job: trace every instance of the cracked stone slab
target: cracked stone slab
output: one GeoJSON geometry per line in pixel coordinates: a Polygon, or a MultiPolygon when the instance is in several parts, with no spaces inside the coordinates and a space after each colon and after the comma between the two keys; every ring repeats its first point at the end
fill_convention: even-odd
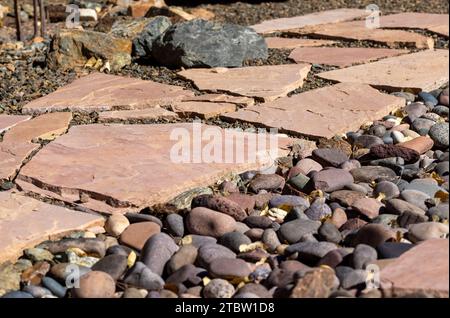
{"type": "Polygon", "coordinates": [[[278,145],[267,141],[261,152],[257,152],[249,146],[249,138],[256,135],[249,133],[226,134],[224,130],[213,126],[186,124],[165,124],[145,125],[93,124],[72,127],[67,134],[48,144],[22,168],[16,180],[20,189],[78,205],[79,207],[103,213],[124,212],[134,211],[149,207],[161,206],[178,195],[192,188],[211,185],[229,174],[271,166],[276,158],[273,152],[278,149],[280,156],[287,154],[287,146],[292,143],[293,139],[285,137],[278,138],[278,145]],[[251,161],[247,155],[244,160],[232,163],[196,160],[205,145],[211,145],[211,139],[202,140],[199,149],[189,142],[196,133],[194,141],[202,139],[202,133],[209,128],[219,131],[219,146],[224,146],[221,160],[230,149],[220,142],[223,138],[225,145],[237,136],[241,136],[246,149],[244,153],[255,155],[259,153],[259,160],[251,161]],[[180,137],[188,141],[192,148],[187,153],[190,160],[186,163],[180,163],[171,159],[171,152],[177,154],[180,146],[180,137]]]}
{"type": "Polygon", "coordinates": [[[406,12],[404,13],[394,14],[380,17],[380,28],[407,29],[421,29],[436,33],[448,37],[449,35],[449,15],[447,14],[415,13],[417,12],[406,12]]]}
{"type": "Polygon", "coordinates": [[[226,103],[204,102],[183,102],[172,106],[171,109],[181,117],[198,117],[202,119],[209,119],[225,113],[232,112],[236,111],[236,105],[231,103],[226,103]]]}
{"type": "Polygon", "coordinates": [[[289,32],[296,33],[305,34],[326,39],[339,40],[369,41],[386,45],[390,47],[405,46],[421,49],[432,49],[434,46],[434,39],[420,34],[402,30],[372,29],[367,27],[365,21],[353,21],[351,22],[346,22],[307,28],[289,32]]]}
{"type": "Polygon", "coordinates": [[[221,116],[224,120],[241,121],[272,128],[278,128],[282,132],[288,132],[292,134],[317,138],[321,137],[330,138],[336,135],[359,129],[362,124],[382,117],[395,110],[405,106],[405,99],[381,93],[368,85],[342,83],[309,91],[289,97],[281,98],[275,101],[254,106],[221,116]]]}
{"type": "Polygon", "coordinates": [[[391,91],[395,91],[406,90],[415,93],[422,91],[431,91],[439,88],[449,81],[449,55],[448,50],[427,50],[419,52],[395,57],[388,58],[375,62],[322,73],[316,75],[322,78],[336,82],[363,83],[369,84],[375,87],[391,91]]]}
{"type": "Polygon", "coordinates": [[[449,239],[434,239],[425,241],[409,250],[383,268],[380,274],[381,282],[381,286],[384,292],[391,294],[395,297],[407,297],[417,293],[428,296],[449,298],[449,239]]]}
{"type": "Polygon", "coordinates": [[[106,122],[129,121],[153,121],[165,119],[168,120],[174,120],[178,118],[177,114],[160,107],[156,107],[152,108],[139,110],[108,111],[99,113],[99,122],[106,122]]]}
{"type": "Polygon", "coordinates": [[[265,40],[268,48],[277,49],[293,49],[299,47],[317,47],[335,44],[337,41],[325,40],[315,39],[293,38],[271,37],[266,37],[265,40]]]}
{"type": "Polygon", "coordinates": [[[0,181],[12,180],[15,176],[22,165],[32,154],[40,148],[40,144],[32,143],[32,141],[39,140],[52,140],[66,131],[72,118],[72,113],[55,113],[45,114],[30,120],[23,121],[6,131],[0,144],[0,181]]]}
{"type": "Polygon", "coordinates": [[[298,63],[306,63],[330,65],[340,67],[347,67],[356,64],[360,64],[378,60],[383,58],[395,56],[410,52],[407,50],[387,49],[379,48],[342,48],[338,47],[310,48],[298,48],[291,52],[289,57],[298,63]]]}
{"type": "Polygon", "coordinates": [[[142,109],[160,106],[170,105],[174,102],[178,102],[186,97],[194,95],[192,92],[180,87],[172,85],[162,84],[151,81],[99,73],[92,73],[92,74],[82,77],[50,94],[35,100],[27,104],[23,107],[22,112],[31,114],[67,110],[83,112],[142,109]]]}
{"type": "Polygon", "coordinates": [[[303,84],[311,68],[311,64],[289,64],[283,65],[256,66],[239,68],[188,69],[177,73],[185,79],[193,81],[195,86],[199,89],[213,92],[224,91],[234,94],[250,97],[259,98],[265,101],[271,101],[287,95],[291,91],[303,86],[303,84]]]}
{"type": "Polygon", "coordinates": [[[254,98],[250,98],[242,96],[236,96],[221,94],[204,94],[202,95],[195,96],[183,98],[183,102],[201,102],[224,103],[231,103],[236,105],[245,106],[250,106],[255,104],[254,98]]]}
{"type": "Polygon", "coordinates": [[[28,120],[32,117],[30,116],[16,115],[0,115],[0,134],[7,130],[24,121],[28,120]]]}
{"type": "Polygon", "coordinates": [[[262,23],[251,26],[256,32],[265,34],[270,33],[302,28],[308,26],[312,26],[347,21],[364,18],[369,15],[366,10],[356,9],[352,9],[342,8],[344,9],[339,9],[317,12],[305,15],[288,18],[282,18],[263,21],[262,23]]]}
{"type": "Polygon", "coordinates": [[[46,240],[59,238],[74,231],[81,230],[94,226],[101,226],[105,223],[103,217],[71,210],[61,207],[45,203],[22,195],[18,193],[6,192],[0,192],[0,263],[7,261],[15,261],[21,256],[24,249],[33,247],[38,244],[46,240]]]}

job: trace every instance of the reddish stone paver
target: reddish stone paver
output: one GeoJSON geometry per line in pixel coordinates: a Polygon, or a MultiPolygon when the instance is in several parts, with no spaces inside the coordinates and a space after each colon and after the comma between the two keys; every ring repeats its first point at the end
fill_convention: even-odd
{"type": "Polygon", "coordinates": [[[263,21],[262,23],[252,26],[253,29],[259,33],[270,33],[301,28],[308,26],[312,26],[353,20],[363,18],[370,14],[364,10],[358,9],[345,9],[340,9],[317,12],[305,15],[288,18],[283,18],[263,21]]]}
{"type": "Polygon", "coordinates": [[[0,134],[7,130],[24,121],[28,120],[32,117],[31,116],[13,115],[0,115],[0,134]]]}
{"type": "Polygon", "coordinates": [[[406,12],[404,13],[395,14],[380,17],[380,27],[383,28],[416,29],[421,29],[426,30],[445,36],[449,37],[449,14],[414,13],[416,12],[406,12]]]}
{"type": "Polygon", "coordinates": [[[214,91],[224,91],[244,96],[259,98],[265,101],[270,101],[285,96],[291,91],[301,87],[311,68],[310,64],[288,64],[282,65],[256,66],[230,69],[226,68],[204,69],[191,69],[182,71],[178,73],[182,77],[193,81],[196,87],[201,90],[214,91]]]}
{"type": "Polygon", "coordinates": [[[0,192],[0,263],[7,261],[14,261],[22,255],[22,251],[27,248],[33,247],[43,241],[51,239],[56,239],[73,231],[85,229],[94,226],[99,226],[103,225],[104,221],[102,217],[75,211],[42,202],[22,195],[9,192],[0,192]]]}
{"type": "Polygon", "coordinates": [[[100,73],[94,73],[76,80],[72,83],[48,95],[33,101],[24,106],[22,110],[25,113],[41,113],[51,111],[59,111],[68,109],[73,111],[88,112],[98,111],[121,110],[141,109],[159,106],[169,105],[193,94],[194,93],[177,86],[162,84],[150,81],[111,75],[100,73]]]}
{"type": "Polygon", "coordinates": [[[299,47],[316,47],[329,45],[337,43],[335,41],[327,40],[310,39],[298,38],[292,38],[270,37],[266,37],[265,40],[268,48],[281,49],[293,49],[299,47]]]}
{"type": "Polygon", "coordinates": [[[4,133],[2,142],[0,142],[0,181],[11,180],[16,174],[26,159],[35,151],[39,149],[40,144],[31,142],[37,140],[52,140],[57,136],[63,134],[67,129],[72,117],[72,113],[53,113],[42,115],[31,120],[23,121],[4,133]]]}
{"type": "Polygon", "coordinates": [[[164,119],[173,120],[178,118],[177,114],[160,107],[156,107],[152,108],[139,110],[132,110],[112,111],[100,112],[98,118],[100,122],[106,122],[129,121],[152,121],[164,119]]]}
{"type": "Polygon", "coordinates": [[[449,297],[449,239],[433,239],[425,241],[406,252],[382,269],[380,275],[383,291],[396,297],[403,297],[411,296],[415,294],[424,294],[435,297],[449,297]]]}
{"type": "Polygon", "coordinates": [[[407,53],[407,50],[384,49],[372,48],[350,48],[328,47],[326,48],[297,48],[291,53],[289,57],[297,62],[304,63],[321,64],[342,67],[346,67],[355,64],[359,64],[394,56],[407,53]]]}
{"type": "Polygon", "coordinates": [[[221,94],[202,94],[204,95],[193,96],[184,98],[182,102],[198,102],[231,103],[237,105],[244,106],[248,106],[256,104],[254,100],[255,99],[242,96],[236,96],[221,94]]]}
{"type": "Polygon", "coordinates": [[[226,103],[204,102],[183,102],[172,106],[171,109],[181,117],[194,117],[198,116],[199,118],[206,119],[212,118],[224,113],[232,112],[236,111],[236,105],[231,103],[226,103]]]}
{"type": "MultiPolygon", "coordinates": [[[[248,160],[252,157],[245,156],[241,162],[231,163],[206,163],[200,159],[209,160],[197,152],[193,153],[194,143],[189,140],[191,149],[187,163],[180,163],[171,160],[171,151],[178,155],[180,148],[172,148],[180,144],[180,138],[192,137],[194,128],[192,124],[121,125],[116,124],[104,125],[95,125],[73,126],[68,133],[47,145],[22,168],[16,182],[21,189],[68,202],[75,203],[89,209],[104,213],[134,211],[141,208],[163,204],[179,194],[195,187],[209,185],[226,175],[272,165],[276,155],[263,151],[259,159],[254,162],[248,160]]],[[[256,154],[254,150],[248,147],[248,138],[255,135],[247,133],[236,133],[244,138],[245,153],[256,154]]],[[[214,127],[227,142],[232,141],[235,135],[225,134],[224,130],[214,127]]],[[[279,149],[286,149],[286,145],[293,141],[288,138],[279,138],[279,149]]],[[[267,149],[278,149],[274,144],[267,141],[267,149]]],[[[210,136],[200,145],[211,145],[210,136]]],[[[222,151],[222,160],[229,150],[229,148],[222,151]]],[[[202,134],[195,129],[196,137],[202,138],[202,134]]],[[[213,126],[199,126],[202,131],[213,126]]],[[[278,156],[286,153],[281,150],[278,156]]]]}
{"type": "Polygon", "coordinates": [[[348,68],[321,73],[317,75],[322,78],[338,82],[360,83],[364,83],[391,91],[407,90],[416,93],[422,91],[430,91],[438,88],[449,81],[449,57],[448,50],[426,50],[426,51],[388,58],[375,62],[362,65],[354,66],[348,68]]]}
{"type": "Polygon", "coordinates": [[[433,38],[407,31],[399,30],[375,29],[368,28],[365,21],[353,21],[351,22],[347,22],[311,27],[294,31],[290,31],[294,33],[306,34],[327,39],[340,40],[345,40],[368,41],[379,43],[393,47],[401,45],[422,49],[434,48],[434,42],[433,38]]]}
{"type": "Polygon", "coordinates": [[[368,85],[343,83],[309,91],[289,97],[279,99],[275,101],[246,108],[233,113],[226,114],[222,116],[225,120],[237,120],[280,129],[283,132],[289,132],[293,134],[314,137],[321,137],[330,138],[338,134],[356,130],[365,122],[379,118],[405,105],[404,99],[381,93],[368,85]]]}

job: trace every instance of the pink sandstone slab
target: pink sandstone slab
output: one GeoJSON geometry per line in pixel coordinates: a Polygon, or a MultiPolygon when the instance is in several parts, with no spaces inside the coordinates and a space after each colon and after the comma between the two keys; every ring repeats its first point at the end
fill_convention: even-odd
{"type": "Polygon", "coordinates": [[[257,33],[270,33],[295,29],[311,26],[348,21],[366,17],[369,13],[364,10],[358,9],[345,9],[340,9],[317,12],[305,15],[288,18],[282,18],[264,21],[259,24],[251,26],[257,33]]]}
{"type": "Polygon", "coordinates": [[[236,111],[236,105],[231,103],[225,103],[203,102],[183,102],[171,106],[172,111],[176,113],[181,117],[198,117],[202,119],[209,119],[225,113],[232,112],[236,111]]]}
{"type": "Polygon", "coordinates": [[[245,108],[233,113],[226,114],[221,117],[226,120],[247,122],[273,128],[278,128],[282,132],[288,132],[295,135],[309,136],[315,138],[321,137],[330,138],[336,135],[359,129],[361,125],[368,121],[378,119],[395,110],[405,106],[405,99],[381,93],[368,85],[343,83],[309,91],[289,97],[281,98],[275,101],[245,108]]]}
{"type": "Polygon", "coordinates": [[[178,118],[177,114],[160,107],[156,107],[152,108],[139,110],[108,111],[99,113],[99,122],[108,122],[131,121],[152,121],[164,119],[169,120],[173,120],[178,118]]]}
{"type": "Polygon", "coordinates": [[[31,116],[13,115],[0,115],[0,134],[7,130],[24,121],[28,120],[32,117],[31,116]]]}
{"type": "Polygon", "coordinates": [[[261,152],[252,148],[251,138],[256,134],[226,131],[217,127],[196,124],[118,125],[120,124],[73,126],[67,134],[46,145],[22,168],[16,181],[20,189],[76,204],[86,209],[104,213],[135,211],[147,207],[153,207],[163,204],[183,192],[196,187],[209,185],[230,174],[271,166],[276,158],[286,154],[287,147],[293,140],[286,137],[278,137],[278,145],[262,137],[266,142],[266,146],[260,145],[261,152]],[[222,155],[218,159],[206,157],[211,151],[211,145],[222,148],[222,155]],[[235,137],[243,138],[244,150],[233,153],[235,137]],[[213,143],[210,136],[201,140],[205,133],[212,130],[218,138],[213,143]],[[185,163],[179,155],[182,149],[180,141],[186,141],[185,150],[185,163]],[[244,158],[235,157],[239,154],[245,154],[244,158]],[[230,160],[223,160],[228,153],[230,160]],[[258,154],[257,160],[252,160],[253,156],[258,154]]]}
{"type": "Polygon", "coordinates": [[[317,47],[329,45],[336,43],[335,41],[327,40],[312,39],[296,38],[269,37],[265,38],[268,48],[279,49],[293,49],[299,47],[317,47]]]}
{"type": "Polygon", "coordinates": [[[375,29],[367,28],[365,21],[354,21],[350,22],[346,22],[307,28],[290,32],[304,34],[327,39],[342,40],[369,41],[386,45],[392,47],[396,47],[400,45],[421,49],[430,49],[434,47],[434,42],[433,38],[407,31],[399,30],[375,29]]]}
{"type": "Polygon", "coordinates": [[[236,96],[221,94],[202,94],[204,95],[199,95],[195,96],[187,97],[183,99],[183,102],[200,102],[223,103],[231,103],[237,105],[243,106],[247,106],[254,105],[255,103],[254,99],[252,98],[241,96],[236,96]]]}
{"type": "Polygon", "coordinates": [[[396,56],[402,54],[408,53],[408,50],[385,49],[379,48],[351,48],[329,47],[324,48],[296,48],[288,57],[299,63],[305,63],[329,65],[341,67],[345,67],[377,60],[388,57],[396,56]]]}
{"type": "Polygon", "coordinates": [[[72,113],[52,113],[42,115],[30,120],[24,121],[16,125],[9,130],[5,132],[2,142],[0,142],[0,181],[10,180],[13,179],[24,162],[36,151],[41,147],[38,143],[32,143],[32,141],[39,140],[52,140],[66,131],[72,118],[72,113]]]}
{"type": "Polygon", "coordinates": [[[404,13],[394,14],[380,17],[380,28],[417,29],[421,29],[426,30],[445,36],[449,37],[449,14],[414,13],[416,12],[406,12],[404,13]]]}
{"type": "Polygon", "coordinates": [[[24,249],[33,247],[46,240],[56,239],[69,234],[74,231],[81,230],[94,226],[101,226],[105,223],[103,217],[71,210],[61,207],[45,203],[16,193],[8,192],[0,192],[0,263],[7,261],[15,261],[21,256],[24,249]]]}
{"type": "Polygon", "coordinates": [[[184,78],[193,81],[196,87],[201,90],[212,91],[225,91],[231,93],[249,97],[259,98],[265,101],[270,101],[285,96],[291,91],[303,86],[303,83],[311,68],[310,64],[288,64],[284,65],[256,66],[239,68],[191,69],[182,71],[177,74],[184,78]]]}
{"type": "Polygon", "coordinates": [[[185,97],[193,95],[193,93],[180,87],[171,85],[162,84],[151,81],[143,80],[100,73],[94,73],[78,79],[72,83],[50,94],[29,103],[22,108],[23,113],[38,113],[67,110],[85,112],[117,110],[124,110],[141,109],[159,106],[165,106],[181,100],[185,97]]]}
{"type": "Polygon", "coordinates": [[[395,297],[407,297],[416,294],[426,295],[428,296],[449,298],[449,239],[434,239],[425,241],[409,250],[384,268],[380,273],[382,288],[385,292],[395,297]]]}
{"type": "Polygon", "coordinates": [[[348,68],[321,73],[316,76],[336,82],[364,83],[390,91],[406,90],[415,93],[422,91],[430,91],[438,88],[449,81],[449,57],[448,50],[426,50],[421,52],[388,58],[375,62],[362,65],[354,66],[348,68]]]}

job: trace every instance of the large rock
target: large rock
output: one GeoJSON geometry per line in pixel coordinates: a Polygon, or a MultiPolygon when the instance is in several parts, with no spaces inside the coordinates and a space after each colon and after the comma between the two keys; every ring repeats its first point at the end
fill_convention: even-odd
{"type": "Polygon", "coordinates": [[[151,57],[154,41],[160,36],[172,25],[169,18],[161,16],[155,18],[148,22],[142,31],[133,41],[133,55],[137,57],[151,57]]]}
{"type": "Polygon", "coordinates": [[[420,244],[409,250],[382,269],[380,276],[382,283],[381,287],[386,294],[396,297],[406,297],[415,295],[449,298],[449,243],[448,239],[433,239],[420,244]]]}
{"type": "Polygon", "coordinates": [[[220,24],[199,19],[173,25],[154,43],[152,51],[152,56],[159,62],[164,65],[174,67],[237,67],[241,66],[245,60],[259,58],[266,59],[268,55],[267,46],[263,38],[250,28],[245,27],[232,24],[220,24]]]}
{"type": "Polygon", "coordinates": [[[76,67],[83,67],[90,58],[93,57],[101,61],[104,66],[108,62],[112,71],[118,70],[131,63],[132,43],[130,40],[116,37],[99,32],[79,30],[64,30],[59,32],[53,40],[51,51],[49,56],[51,65],[64,69],[70,69],[76,67]]]}
{"type": "Polygon", "coordinates": [[[13,261],[22,255],[22,250],[33,247],[43,241],[50,239],[55,239],[68,234],[73,231],[82,230],[97,225],[101,225],[105,222],[102,217],[92,215],[71,210],[65,208],[47,204],[21,195],[8,192],[0,192],[0,263],[10,260],[13,261]]]}

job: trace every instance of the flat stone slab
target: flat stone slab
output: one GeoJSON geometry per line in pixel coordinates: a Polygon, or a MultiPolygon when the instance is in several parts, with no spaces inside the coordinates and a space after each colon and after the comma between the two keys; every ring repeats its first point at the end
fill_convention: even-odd
{"type": "Polygon", "coordinates": [[[54,92],[41,98],[34,100],[23,107],[22,113],[38,113],[67,110],[85,112],[142,109],[160,106],[170,105],[174,102],[179,102],[185,97],[194,95],[192,92],[177,86],[162,84],[151,81],[143,80],[100,73],[93,73],[76,80],[67,86],[60,88],[54,92]]]}
{"type": "Polygon", "coordinates": [[[184,78],[193,81],[196,87],[201,90],[213,91],[224,91],[244,96],[259,98],[265,101],[271,101],[281,97],[286,96],[289,92],[301,87],[311,68],[310,64],[289,64],[285,65],[256,66],[239,68],[191,69],[182,71],[177,74],[184,78]]]}
{"type": "Polygon", "coordinates": [[[333,47],[317,48],[311,47],[313,48],[296,48],[288,57],[299,63],[306,63],[330,65],[341,67],[345,67],[377,60],[388,57],[396,56],[402,54],[408,53],[408,50],[385,49],[371,48],[345,48],[333,47]]]}
{"type": "Polygon", "coordinates": [[[433,38],[416,33],[400,30],[374,29],[368,28],[365,21],[352,21],[327,25],[323,25],[314,27],[310,27],[290,32],[295,33],[306,34],[327,39],[340,40],[369,41],[386,45],[391,47],[404,46],[421,49],[430,49],[434,47],[434,42],[433,38]]]}
{"type": "Polygon", "coordinates": [[[250,98],[242,96],[236,96],[221,94],[202,94],[204,95],[193,96],[187,97],[183,99],[183,102],[201,102],[224,103],[231,103],[236,105],[245,106],[255,105],[255,100],[252,98],[250,98]]]}
{"type": "Polygon", "coordinates": [[[30,120],[23,121],[6,131],[0,144],[0,181],[5,181],[13,179],[25,160],[30,157],[33,153],[40,148],[40,144],[31,142],[38,140],[52,140],[66,131],[72,118],[72,113],[63,112],[57,113],[45,114],[30,120]]]}
{"type": "Polygon", "coordinates": [[[46,240],[57,239],[74,231],[81,230],[94,226],[101,226],[105,223],[103,217],[71,210],[61,207],[45,203],[22,195],[9,192],[0,192],[0,263],[7,261],[15,261],[21,256],[24,249],[33,247],[38,244],[46,240]]]}
{"type": "Polygon", "coordinates": [[[132,121],[155,121],[164,119],[169,120],[173,120],[178,118],[177,114],[160,107],[156,107],[152,108],[137,110],[109,111],[99,113],[99,122],[109,122],[132,121]]]}
{"type": "Polygon", "coordinates": [[[440,297],[449,298],[449,239],[434,239],[425,241],[409,250],[384,268],[380,273],[382,288],[385,292],[392,293],[394,297],[406,297],[416,294],[424,294],[434,297],[440,297]]]}
{"type": "Polygon", "coordinates": [[[257,33],[270,33],[302,28],[307,26],[311,26],[348,21],[363,18],[369,15],[365,10],[357,9],[340,9],[317,12],[310,14],[288,18],[282,18],[264,21],[259,24],[251,26],[257,33]]]}
{"type": "Polygon", "coordinates": [[[31,116],[13,115],[0,115],[0,134],[7,130],[24,121],[28,120],[32,117],[31,116]]]}
{"type": "Polygon", "coordinates": [[[421,29],[430,31],[447,37],[449,36],[449,14],[414,13],[416,12],[406,12],[404,13],[394,14],[380,17],[380,28],[421,29]]]}
{"type": "Polygon", "coordinates": [[[47,145],[22,168],[16,181],[21,190],[40,194],[46,197],[54,198],[76,204],[87,209],[103,213],[136,211],[146,207],[153,207],[161,205],[183,192],[199,186],[206,186],[217,182],[220,178],[233,173],[241,173],[248,170],[271,166],[276,158],[274,152],[279,150],[281,156],[287,154],[287,146],[294,140],[286,137],[278,137],[279,145],[267,141],[266,146],[259,152],[249,146],[249,138],[255,134],[234,132],[232,135],[217,127],[198,124],[170,124],[138,125],[100,124],[76,126],[72,127],[67,134],[47,145]],[[203,132],[207,132],[210,127],[221,136],[216,144],[223,148],[221,160],[209,160],[202,156],[203,146],[211,145],[210,137],[199,143],[203,132]],[[247,155],[240,161],[233,160],[233,152],[229,161],[223,160],[230,149],[222,144],[235,146],[232,139],[241,136],[246,149],[242,153],[247,155]],[[186,162],[180,162],[179,156],[170,156],[180,152],[180,144],[183,140],[188,142],[186,162]],[[257,160],[250,160],[257,153],[257,160]],[[191,138],[196,134],[193,143],[191,138]],[[199,147],[195,146],[198,141],[199,147]]]}
{"type": "Polygon", "coordinates": [[[364,83],[390,91],[406,90],[415,93],[422,91],[430,91],[438,88],[449,81],[449,55],[448,50],[427,50],[419,52],[385,59],[379,61],[362,65],[354,66],[348,68],[321,73],[316,76],[337,82],[364,83]]]}
{"type": "Polygon", "coordinates": [[[204,119],[209,119],[225,113],[232,112],[236,111],[236,105],[231,103],[226,103],[204,102],[183,102],[172,106],[170,109],[181,117],[198,117],[204,119]]]}
{"type": "Polygon", "coordinates": [[[271,37],[267,37],[265,40],[268,48],[277,49],[293,49],[299,47],[317,47],[335,44],[337,41],[325,40],[313,39],[293,38],[271,37]]]}
{"type": "Polygon", "coordinates": [[[362,124],[382,117],[395,110],[405,106],[405,99],[381,93],[368,85],[343,83],[309,91],[289,97],[281,98],[272,102],[249,107],[236,112],[223,115],[222,119],[233,121],[237,120],[267,127],[278,128],[282,132],[288,132],[292,134],[317,138],[321,137],[330,138],[336,135],[359,129],[362,124]]]}

